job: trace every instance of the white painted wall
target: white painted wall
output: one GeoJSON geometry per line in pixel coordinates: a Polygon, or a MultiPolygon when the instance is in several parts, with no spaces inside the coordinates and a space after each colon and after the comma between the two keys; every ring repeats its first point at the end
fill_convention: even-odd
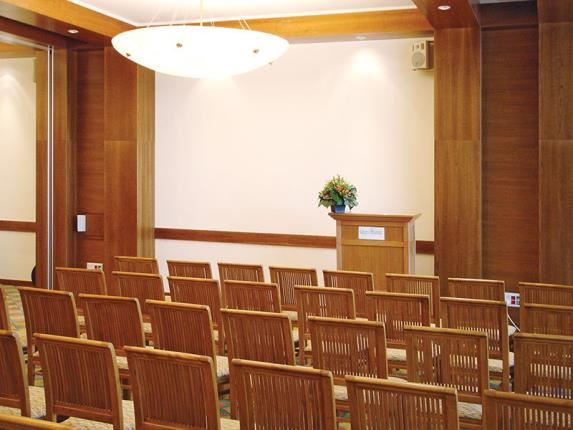
{"type": "MultiPolygon", "coordinates": [[[[416,226],[418,240],[433,240],[433,72],[411,72],[410,53],[412,39],[291,45],[287,53],[271,66],[227,80],[194,80],[160,75],[156,76],[156,227],[304,234],[335,235],[335,227],[325,208],[317,208],[317,193],[331,176],[339,173],[357,186],[360,205],[353,211],[368,213],[423,213],[416,226]]],[[[217,261],[242,262],[324,268],[335,268],[335,250],[201,243],[156,240],[156,255],[162,264],[166,258],[217,261]]],[[[418,255],[416,273],[433,274],[433,257],[418,255]]]]}
{"type": "MultiPolygon", "coordinates": [[[[22,221],[35,221],[35,177],[36,167],[35,163],[36,149],[35,119],[36,111],[36,85],[34,79],[34,58],[20,58],[10,59],[0,59],[0,219],[22,221]]],[[[11,279],[30,280],[30,273],[35,263],[35,233],[0,232],[0,279],[11,279]]]]}

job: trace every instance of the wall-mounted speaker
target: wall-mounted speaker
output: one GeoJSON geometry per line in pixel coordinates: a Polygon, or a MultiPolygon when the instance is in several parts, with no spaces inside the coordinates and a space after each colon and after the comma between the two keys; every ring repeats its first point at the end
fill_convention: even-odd
{"type": "Polygon", "coordinates": [[[413,70],[428,70],[433,67],[432,60],[432,42],[428,40],[421,40],[413,43],[411,49],[411,61],[413,70]]]}

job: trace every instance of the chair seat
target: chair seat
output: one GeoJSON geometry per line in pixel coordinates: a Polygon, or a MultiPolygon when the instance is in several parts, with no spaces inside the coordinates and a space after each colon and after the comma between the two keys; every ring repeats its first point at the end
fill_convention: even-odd
{"type": "Polygon", "coordinates": [[[391,348],[387,348],[386,352],[387,356],[387,360],[390,362],[397,362],[406,363],[406,353],[405,349],[391,348]]]}
{"type": "Polygon", "coordinates": [[[225,356],[218,356],[220,355],[216,356],[216,364],[217,382],[219,383],[227,381],[229,378],[229,365],[228,358],[225,356]]]}
{"type": "Polygon", "coordinates": [[[147,336],[152,334],[152,328],[151,323],[147,322],[143,322],[143,326],[144,334],[147,336]]]}
{"type": "MultiPolygon", "coordinates": [[[[37,419],[46,417],[46,409],[45,402],[44,389],[39,387],[29,386],[30,406],[31,417],[37,419]]],[[[0,414],[15,416],[20,416],[21,414],[20,409],[0,406],[0,414]]]]}
{"type": "MultiPolygon", "coordinates": [[[[503,361],[500,359],[491,359],[491,357],[488,361],[489,365],[489,371],[493,373],[502,373],[503,369],[503,361]]],[[[515,358],[514,359],[514,354],[513,352],[509,352],[509,366],[510,368],[514,366],[515,358]]]]}
{"type": "Polygon", "coordinates": [[[465,419],[481,421],[482,417],[482,405],[478,404],[462,402],[458,402],[458,415],[460,419],[465,419]]]}
{"type": "MultiPolygon", "coordinates": [[[[83,430],[90,430],[111,429],[114,427],[110,424],[95,421],[72,417],[61,423],[62,425],[76,429],[83,430]]],[[[122,403],[123,414],[124,430],[135,430],[135,423],[133,402],[128,400],[123,400],[122,403]]]]}
{"type": "Polygon", "coordinates": [[[240,429],[240,422],[237,420],[229,419],[225,418],[221,418],[220,422],[221,426],[221,430],[236,430],[240,429]]]}
{"type": "Polygon", "coordinates": [[[510,336],[510,337],[517,331],[516,327],[515,327],[512,325],[508,325],[508,336],[510,336]]]}
{"type": "Polygon", "coordinates": [[[295,328],[292,328],[292,333],[293,343],[297,344],[298,343],[300,338],[299,333],[299,331],[297,327],[293,327],[295,328]]]}

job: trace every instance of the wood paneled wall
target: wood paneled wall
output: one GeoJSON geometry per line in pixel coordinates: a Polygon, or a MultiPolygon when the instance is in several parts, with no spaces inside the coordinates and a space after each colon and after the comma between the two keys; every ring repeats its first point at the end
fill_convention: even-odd
{"type": "Polygon", "coordinates": [[[481,202],[482,201],[481,180],[481,53],[479,28],[454,28],[437,30],[435,34],[435,218],[435,232],[436,244],[435,263],[436,271],[444,280],[448,277],[480,277],[482,273],[481,202]]]}
{"type": "Polygon", "coordinates": [[[539,160],[538,141],[538,32],[536,23],[532,26],[513,28],[494,28],[482,32],[482,116],[483,132],[482,139],[483,153],[482,176],[483,184],[483,274],[484,278],[505,280],[507,289],[515,289],[518,281],[537,281],[539,276],[538,181],[538,164],[539,160]]]}
{"type": "Polygon", "coordinates": [[[546,18],[548,22],[540,21],[539,36],[539,109],[540,191],[539,195],[540,217],[540,280],[545,282],[573,284],[573,99],[573,9],[571,2],[546,2],[540,2],[540,16],[546,18]],[[549,13],[559,3],[562,7],[561,19],[570,19],[565,22],[553,22],[556,18],[555,14],[549,13]]]}
{"type": "Polygon", "coordinates": [[[103,262],[107,273],[113,271],[113,256],[118,255],[154,256],[154,73],[138,66],[122,57],[111,48],[78,51],[78,78],[77,129],[78,136],[77,159],[77,212],[87,216],[87,232],[77,234],[78,253],[76,265],[82,267],[88,262],[103,262]]]}

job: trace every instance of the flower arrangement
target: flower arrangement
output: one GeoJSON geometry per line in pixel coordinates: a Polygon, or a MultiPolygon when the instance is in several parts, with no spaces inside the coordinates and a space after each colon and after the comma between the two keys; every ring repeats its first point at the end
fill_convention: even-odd
{"type": "Polygon", "coordinates": [[[318,194],[319,206],[330,207],[332,208],[336,206],[347,206],[351,209],[358,205],[357,198],[357,191],[356,187],[348,182],[342,176],[339,175],[335,176],[326,183],[323,188],[318,194]]]}

